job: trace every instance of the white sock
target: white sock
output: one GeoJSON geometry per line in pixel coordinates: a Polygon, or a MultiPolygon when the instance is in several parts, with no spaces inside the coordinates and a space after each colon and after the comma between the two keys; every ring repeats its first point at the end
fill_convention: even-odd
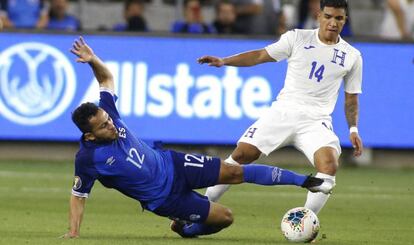
{"type": "MultiPolygon", "coordinates": [[[[305,205],[304,204],[305,207],[311,209],[317,215],[324,206],[330,196],[329,194],[325,194],[320,192],[314,193],[309,191],[307,195],[307,199],[305,205]]],[[[316,177],[324,179],[329,179],[333,181],[335,184],[335,176],[333,176],[326,174],[320,173],[318,173],[314,176],[316,177]]]]}
{"type": "MultiPolygon", "coordinates": [[[[219,184],[221,185],[217,185],[210,187],[208,187],[206,191],[205,196],[207,196],[209,200],[213,202],[217,202],[220,197],[230,188],[230,185],[226,184],[219,184]]],[[[230,155],[225,161],[226,163],[235,165],[239,165],[239,163],[234,160],[230,155]]]]}

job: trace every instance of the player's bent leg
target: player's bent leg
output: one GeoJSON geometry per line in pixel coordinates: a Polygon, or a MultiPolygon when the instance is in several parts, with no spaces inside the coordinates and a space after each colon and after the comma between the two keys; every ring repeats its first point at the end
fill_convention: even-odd
{"type": "MultiPolygon", "coordinates": [[[[205,195],[210,201],[214,202],[218,201],[221,196],[230,188],[230,185],[228,184],[217,184],[219,185],[212,186],[207,188],[205,195]]],[[[241,165],[233,159],[231,155],[224,161],[227,163],[233,165],[241,165]]]]}
{"type": "Polygon", "coordinates": [[[209,215],[206,221],[205,222],[206,225],[210,225],[214,226],[219,227],[222,229],[227,227],[231,225],[232,224],[234,219],[233,216],[232,211],[228,208],[218,203],[212,202],[210,202],[210,208],[209,215]]]}
{"type": "Polygon", "coordinates": [[[241,142],[239,142],[236,148],[233,152],[231,156],[233,160],[240,164],[248,164],[253,162],[257,160],[260,156],[262,152],[255,146],[247,143],[241,142]]]}
{"type": "MultiPolygon", "coordinates": [[[[261,152],[256,147],[252,145],[247,143],[240,142],[236,148],[231,155],[224,161],[229,164],[236,165],[251,163],[256,160],[260,157],[261,152]]],[[[221,196],[231,187],[227,184],[222,184],[211,187],[207,188],[205,195],[207,196],[209,200],[214,202],[218,201],[221,196]]]]}
{"type": "Polygon", "coordinates": [[[335,177],[338,168],[338,164],[339,154],[335,148],[329,147],[323,147],[314,153],[314,163],[316,168],[318,172],[316,176],[317,177],[325,179],[325,183],[323,183],[332,189],[336,184],[335,177]]]}
{"type": "Polygon", "coordinates": [[[181,236],[185,238],[192,238],[203,235],[207,235],[216,233],[225,228],[229,226],[233,223],[233,217],[232,213],[230,209],[218,203],[210,202],[210,208],[208,216],[204,223],[188,223],[181,221],[172,221],[170,228],[181,236]]]}
{"type": "MultiPolygon", "coordinates": [[[[315,177],[324,179],[324,183],[323,188],[333,188],[336,184],[335,175],[338,168],[338,161],[339,155],[336,149],[329,147],[323,147],[315,152],[314,157],[314,161],[315,167],[318,172],[315,177]]],[[[308,192],[307,199],[304,207],[311,209],[314,213],[318,214],[323,207],[326,203],[330,195],[329,194],[308,192]]]]}
{"type": "Polygon", "coordinates": [[[240,165],[235,165],[229,164],[223,161],[222,160],[220,167],[220,169],[218,181],[219,184],[227,184],[225,185],[234,184],[238,184],[243,183],[244,178],[243,177],[243,167],[240,165]]]}
{"type": "Polygon", "coordinates": [[[314,156],[314,160],[315,168],[316,168],[318,172],[326,174],[333,176],[335,176],[339,164],[338,163],[339,155],[336,149],[335,149],[331,147],[323,147],[321,148],[315,152],[314,156]]]}
{"type": "Polygon", "coordinates": [[[320,191],[328,193],[331,189],[324,190],[324,189],[319,187],[325,184],[323,179],[299,174],[295,172],[272,166],[256,164],[251,164],[242,166],[238,165],[231,165],[221,161],[220,172],[218,183],[223,184],[237,184],[245,182],[248,183],[252,183],[262,185],[294,185],[303,187],[313,191],[320,191]]]}

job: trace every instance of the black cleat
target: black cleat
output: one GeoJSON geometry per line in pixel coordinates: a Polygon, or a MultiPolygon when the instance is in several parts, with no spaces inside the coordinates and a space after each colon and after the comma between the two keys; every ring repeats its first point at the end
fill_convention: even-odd
{"type": "Polygon", "coordinates": [[[308,176],[304,183],[303,182],[302,187],[307,189],[312,192],[321,192],[325,194],[331,194],[332,190],[333,189],[335,185],[333,181],[329,179],[323,179],[315,177],[312,177],[311,175],[309,176],[308,176]]]}

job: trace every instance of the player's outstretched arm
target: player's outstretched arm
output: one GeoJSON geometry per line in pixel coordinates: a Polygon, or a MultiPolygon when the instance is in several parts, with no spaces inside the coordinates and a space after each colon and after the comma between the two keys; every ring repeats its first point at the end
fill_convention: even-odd
{"type": "Polygon", "coordinates": [[[82,37],[78,37],[80,38],[74,42],[71,51],[74,54],[78,57],[77,62],[88,63],[91,67],[97,80],[98,80],[100,86],[110,90],[110,91],[114,91],[114,80],[112,75],[110,71],[100,59],[87,44],[82,37]]]}
{"type": "Polygon", "coordinates": [[[69,218],[69,225],[70,227],[68,232],[61,237],[64,238],[75,238],[79,237],[80,233],[80,228],[83,216],[86,198],[82,197],[78,197],[73,195],[71,195],[70,203],[69,218]]]}
{"type": "MultiPolygon", "coordinates": [[[[345,93],[345,113],[349,128],[354,127],[356,128],[358,124],[359,102],[358,104],[358,94],[353,94],[345,93]]],[[[363,148],[363,144],[361,139],[357,130],[352,130],[352,132],[350,132],[350,140],[354,149],[354,156],[360,156],[362,153],[363,148]]]]}
{"type": "Polygon", "coordinates": [[[199,64],[207,64],[210,66],[220,67],[225,65],[230,66],[244,67],[257,65],[258,64],[269,62],[274,62],[275,60],[269,55],[265,49],[261,49],[259,50],[255,50],[242,53],[227,57],[223,58],[216,57],[212,56],[204,56],[197,59],[199,64]]]}

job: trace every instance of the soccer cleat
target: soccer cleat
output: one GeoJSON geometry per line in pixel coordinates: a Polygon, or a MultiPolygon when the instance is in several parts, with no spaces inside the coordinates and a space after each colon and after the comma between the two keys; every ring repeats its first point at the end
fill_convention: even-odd
{"type": "Polygon", "coordinates": [[[331,194],[333,189],[335,185],[333,181],[329,179],[323,179],[315,177],[309,176],[308,177],[302,185],[303,188],[307,188],[309,191],[314,192],[321,192],[325,194],[331,194]]]}
{"type": "Polygon", "coordinates": [[[179,220],[173,220],[170,224],[170,229],[180,235],[181,237],[186,238],[196,238],[198,237],[194,235],[194,236],[184,234],[183,230],[186,225],[192,225],[185,221],[179,220]]]}

